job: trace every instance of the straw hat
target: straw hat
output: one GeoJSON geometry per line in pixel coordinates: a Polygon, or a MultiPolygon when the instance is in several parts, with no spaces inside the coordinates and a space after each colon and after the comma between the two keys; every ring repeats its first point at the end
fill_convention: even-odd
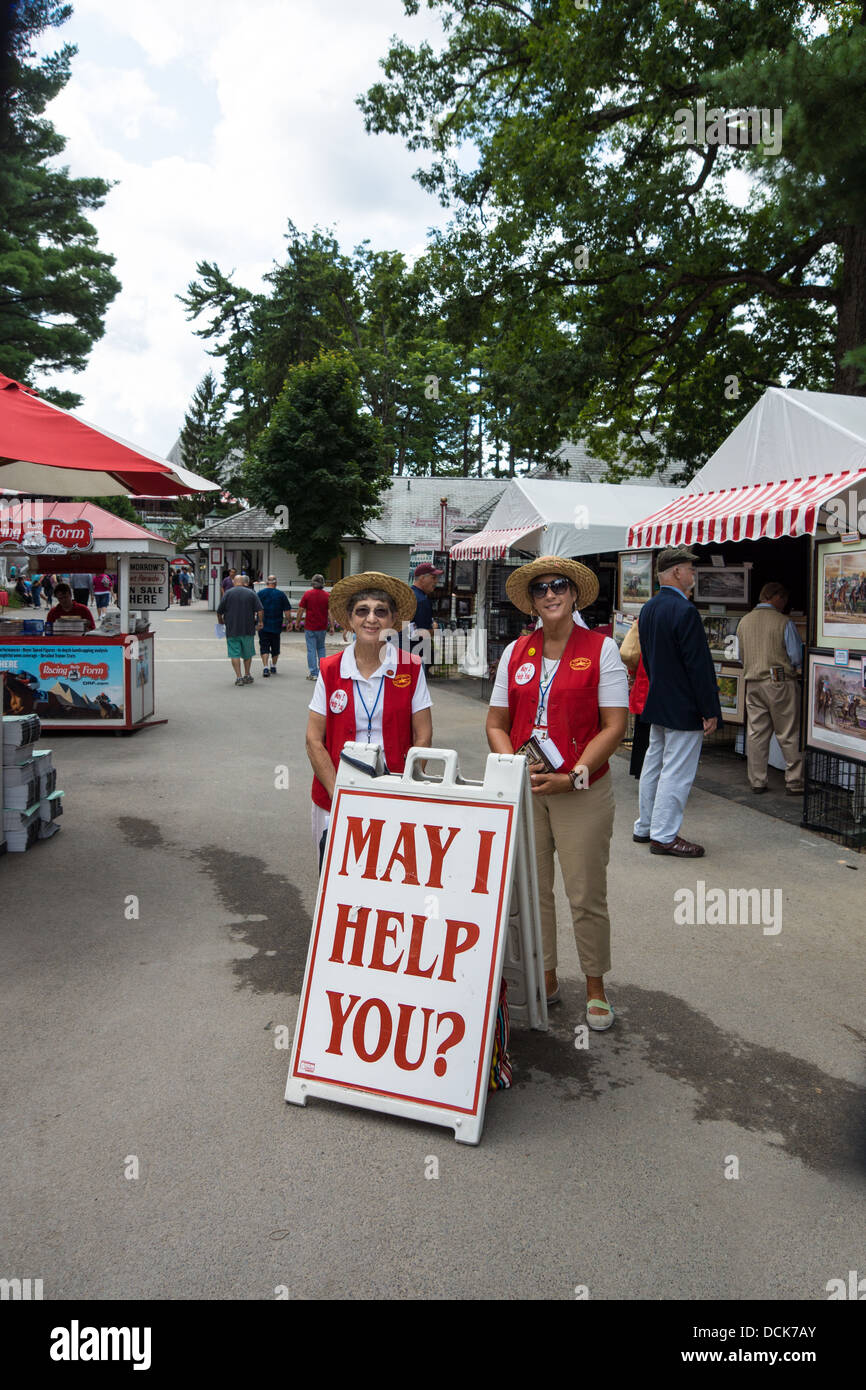
{"type": "Polygon", "coordinates": [[[590,605],[598,597],[599,583],[597,576],[579,562],[557,556],[542,556],[516,569],[509,577],[506,583],[506,591],[509,599],[521,612],[532,613],[532,601],[529,591],[530,583],[547,574],[564,575],[577,589],[577,608],[581,609],[590,605]]]}
{"type": "Polygon", "coordinates": [[[416,597],[408,585],[390,575],[379,572],[365,572],[343,578],[334,585],[330,592],[329,606],[331,617],[343,627],[347,626],[349,620],[347,609],[348,602],[355,594],[365,590],[380,589],[389,594],[396,605],[398,622],[409,621],[414,615],[417,604],[416,597]]]}

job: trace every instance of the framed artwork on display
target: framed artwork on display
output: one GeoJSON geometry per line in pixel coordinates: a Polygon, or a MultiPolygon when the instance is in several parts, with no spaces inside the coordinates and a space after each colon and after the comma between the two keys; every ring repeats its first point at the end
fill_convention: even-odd
{"type": "Polygon", "coordinates": [[[744,565],[733,565],[722,568],[713,566],[695,566],[695,587],[693,596],[696,604],[727,604],[747,607],[749,603],[750,575],[750,568],[744,565]]]}
{"type": "Polygon", "coordinates": [[[820,647],[835,646],[857,650],[866,650],[866,537],[859,544],[850,545],[834,542],[819,545],[817,564],[817,642],[820,647]]]}
{"type": "Polygon", "coordinates": [[[222,564],[222,558],[223,554],[222,547],[211,547],[211,563],[219,565],[222,564]]]}
{"type": "Polygon", "coordinates": [[[835,652],[810,649],[808,655],[806,741],[807,746],[861,761],[866,763],[866,692],[863,685],[863,662],[859,655],[850,658],[846,665],[836,665],[835,652]]]}
{"type": "Polygon", "coordinates": [[[742,724],[745,718],[744,707],[745,684],[742,667],[717,663],[716,668],[717,681],[723,721],[726,722],[742,724]]]}
{"type": "Polygon", "coordinates": [[[477,586],[476,573],[476,562],[455,560],[453,572],[454,576],[453,585],[454,590],[462,592],[475,592],[477,586]]]}
{"type": "Polygon", "coordinates": [[[638,552],[622,552],[619,556],[619,595],[621,608],[627,611],[639,609],[643,604],[652,597],[653,583],[653,551],[640,551],[638,552]]]}
{"type": "Polygon", "coordinates": [[[737,627],[743,614],[720,614],[701,612],[700,616],[713,660],[730,662],[739,660],[739,646],[736,636],[737,627]]]}
{"type": "Polygon", "coordinates": [[[636,618],[630,614],[625,614],[621,612],[615,612],[613,616],[612,636],[618,648],[621,647],[622,643],[636,618]]]}

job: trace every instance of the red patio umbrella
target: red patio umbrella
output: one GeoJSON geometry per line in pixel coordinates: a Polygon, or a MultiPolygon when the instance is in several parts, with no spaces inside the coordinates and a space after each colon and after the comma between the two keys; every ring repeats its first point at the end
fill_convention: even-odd
{"type": "Polygon", "coordinates": [[[203,491],[220,491],[220,486],[90,424],[41,398],[32,389],[0,374],[0,487],[31,493],[68,496],[152,495],[157,496],[178,496],[203,491]]]}

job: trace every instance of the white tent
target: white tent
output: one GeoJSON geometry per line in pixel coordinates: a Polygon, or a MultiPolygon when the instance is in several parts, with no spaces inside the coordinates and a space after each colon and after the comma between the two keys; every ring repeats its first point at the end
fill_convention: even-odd
{"type": "Polygon", "coordinates": [[[797,390],[768,389],[689,484],[689,491],[702,493],[760,483],[772,483],[866,469],[866,397],[797,390]]]}
{"type": "Polygon", "coordinates": [[[676,500],[644,516],[630,528],[628,548],[749,540],[818,533],[827,520],[827,505],[842,497],[855,526],[866,490],[866,397],[769,388],[676,500]]]}
{"type": "Polygon", "coordinates": [[[554,554],[568,557],[625,550],[628,527],[649,510],[664,506],[682,494],[680,490],[648,485],[626,484],[590,484],[569,480],[547,480],[520,478],[511,481],[493,511],[484,529],[451,547],[450,555],[455,559],[501,559],[513,548],[537,554],[554,554]]]}

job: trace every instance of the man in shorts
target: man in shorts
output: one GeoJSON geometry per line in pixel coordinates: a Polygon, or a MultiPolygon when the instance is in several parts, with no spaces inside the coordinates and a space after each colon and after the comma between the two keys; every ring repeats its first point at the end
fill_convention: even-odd
{"type": "Polygon", "coordinates": [[[284,614],[291,611],[292,606],[286,594],[277,587],[276,575],[269,575],[265,587],[259,591],[258,597],[263,609],[263,617],[259,632],[260,653],[263,665],[263,677],[276,676],[284,614]]]}
{"type": "Polygon", "coordinates": [[[225,624],[227,652],[236,676],[235,686],[250,685],[253,681],[250,669],[255,650],[255,631],[261,628],[263,609],[261,602],[253,590],[246,585],[242,576],[236,575],[231,589],[225,592],[217,611],[218,621],[225,624]],[[241,675],[241,661],[245,669],[241,675]]]}

